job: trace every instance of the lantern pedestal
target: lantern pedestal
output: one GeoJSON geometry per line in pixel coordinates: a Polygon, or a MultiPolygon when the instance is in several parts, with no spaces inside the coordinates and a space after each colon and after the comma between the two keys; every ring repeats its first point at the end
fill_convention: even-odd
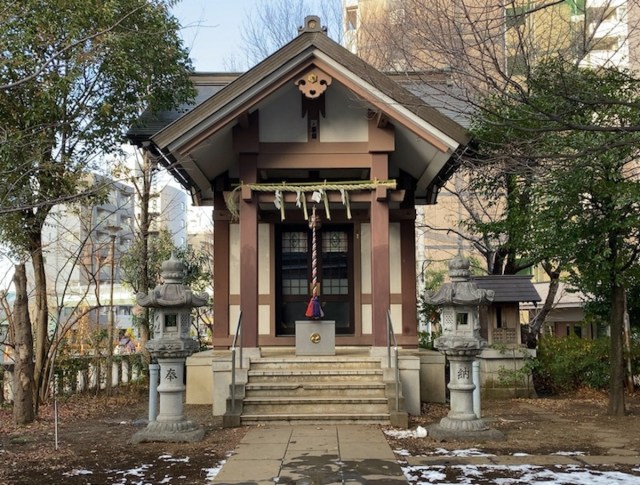
{"type": "Polygon", "coordinates": [[[310,356],[315,355],[326,356],[335,355],[335,321],[323,320],[306,320],[295,322],[296,332],[296,356],[310,356]]]}
{"type": "MultiPolygon", "coordinates": [[[[437,340],[437,344],[450,362],[450,381],[449,386],[451,407],[447,417],[443,418],[440,423],[429,427],[429,435],[436,439],[445,440],[459,440],[472,439],[478,441],[501,440],[505,438],[501,432],[490,428],[480,417],[475,414],[473,404],[473,392],[476,387],[473,382],[473,363],[477,355],[481,352],[481,348],[453,348],[449,347],[453,342],[445,342],[437,340]]],[[[463,343],[458,341],[457,345],[463,343]]]]}

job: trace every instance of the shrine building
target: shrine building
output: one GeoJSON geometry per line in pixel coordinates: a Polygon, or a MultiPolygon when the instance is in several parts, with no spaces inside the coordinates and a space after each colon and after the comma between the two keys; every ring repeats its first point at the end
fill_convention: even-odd
{"type": "Polygon", "coordinates": [[[295,345],[295,321],[304,320],[315,272],[319,301],[325,319],[335,321],[335,347],[382,348],[388,344],[388,314],[399,347],[417,348],[417,320],[415,230],[416,206],[436,203],[438,192],[453,173],[470,140],[464,128],[329,38],[317,17],[307,17],[297,37],[244,74],[195,74],[193,79],[198,95],[193,105],[159,116],[129,131],[130,139],[168,167],[173,176],[189,191],[195,204],[212,207],[214,223],[213,348],[223,350],[232,346],[239,318],[242,326],[241,343],[245,349],[287,348],[295,345]],[[308,220],[314,212],[319,220],[315,242],[308,220]]]}

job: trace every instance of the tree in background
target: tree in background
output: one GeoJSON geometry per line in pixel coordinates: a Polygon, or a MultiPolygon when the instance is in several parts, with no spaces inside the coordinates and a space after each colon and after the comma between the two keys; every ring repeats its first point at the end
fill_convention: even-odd
{"type": "Polygon", "coordinates": [[[246,19],[242,26],[242,48],[245,58],[245,68],[249,68],[260,62],[290,41],[298,35],[298,28],[303,25],[304,18],[309,15],[318,15],[323,25],[327,27],[328,35],[337,42],[341,44],[343,31],[342,24],[342,0],[259,0],[247,14],[246,19]]]}
{"type": "MultiPolygon", "coordinates": [[[[468,153],[462,165],[462,187],[452,188],[469,214],[461,227],[452,229],[484,252],[491,273],[512,273],[528,265],[542,263],[556,284],[563,268],[573,269],[572,276],[579,288],[607,296],[612,336],[610,414],[623,414],[620,339],[624,295],[637,265],[637,237],[632,227],[638,227],[635,194],[638,178],[636,154],[640,124],[635,74],[609,68],[625,61],[636,68],[640,52],[639,38],[640,2],[604,0],[596,8],[580,0],[537,1],[407,0],[400,2],[362,2],[356,38],[359,55],[380,68],[395,71],[416,93],[430,92],[430,98],[463,121],[473,118],[478,154],[468,153]]],[[[552,283],[545,308],[549,308],[554,296],[552,283]]]]}
{"type": "MultiPolygon", "coordinates": [[[[35,303],[35,377],[36,407],[44,385],[43,375],[48,345],[47,325],[49,320],[46,281],[42,251],[42,229],[46,218],[54,203],[75,198],[83,194],[82,177],[87,170],[104,168],[98,155],[116,150],[123,139],[124,129],[134,123],[143,108],[156,110],[172,108],[195,95],[189,79],[191,65],[177,32],[180,24],[169,14],[170,0],[117,0],[106,2],[99,0],[26,0],[19,2],[6,0],[0,3],[0,12],[3,28],[0,32],[0,45],[3,55],[0,65],[0,137],[0,169],[4,182],[0,190],[0,202],[7,210],[0,218],[0,234],[19,260],[31,259],[34,271],[35,303]]],[[[16,319],[16,325],[23,326],[29,323],[16,319]]]]}
{"type": "Polygon", "coordinates": [[[558,58],[540,62],[529,74],[525,98],[518,93],[507,93],[501,98],[491,97],[486,100],[487,108],[477,122],[476,131],[489,164],[496,164],[495,155],[503,157],[517,187],[528,194],[527,213],[511,220],[506,216],[501,222],[507,227],[522,228],[516,249],[538,260],[562,262],[574,286],[597,301],[606,302],[611,341],[609,413],[615,415],[624,414],[623,331],[628,287],[636,284],[640,270],[640,116],[640,83],[627,71],[614,68],[587,69],[558,58]]]}
{"type": "MultiPolygon", "coordinates": [[[[161,283],[161,267],[163,262],[169,259],[172,253],[183,262],[185,273],[182,283],[198,292],[204,290],[210,286],[212,276],[210,272],[209,255],[203,251],[187,247],[175,247],[169,230],[163,229],[157,233],[150,236],[146,243],[142,235],[138,234],[130,248],[120,261],[123,283],[130,287],[135,294],[142,292],[147,293],[161,283]]],[[[149,320],[138,318],[136,323],[141,326],[148,325],[149,320]]],[[[146,331],[148,336],[151,329],[147,327],[146,331]]]]}

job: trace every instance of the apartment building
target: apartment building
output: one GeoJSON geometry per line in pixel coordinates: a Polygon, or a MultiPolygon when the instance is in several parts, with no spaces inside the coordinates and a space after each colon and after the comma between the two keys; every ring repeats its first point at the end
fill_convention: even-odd
{"type": "Polygon", "coordinates": [[[107,194],[103,199],[90,205],[84,203],[59,205],[54,207],[46,221],[43,233],[44,254],[49,296],[51,331],[72,326],[75,330],[70,334],[72,339],[76,336],[78,341],[90,334],[106,327],[109,319],[108,313],[113,304],[116,328],[132,329],[132,310],[134,303],[132,292],[122,285],[119,260],[132,244],[135,228],[134,213],[135,199],[133,187],[98,176],[92,176],[88,183],[107,194]]]}

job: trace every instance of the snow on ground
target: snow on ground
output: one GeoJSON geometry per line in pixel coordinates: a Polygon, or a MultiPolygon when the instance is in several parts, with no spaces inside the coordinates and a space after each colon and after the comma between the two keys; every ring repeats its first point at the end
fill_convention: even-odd
{"type": "Polygon", "coordinates": [[[385,429],[384,432],[385,434],[394,438],[402,439],[411,438],[416,438],[416,430],[400,429],[385,429]]]}
{"type": "Polygon", "coordinates": [[[213,481],[216,477],[220,471],[226,460],[223,460],[219,462],[218,463],[215,467],[203,469],[203,470],[206,474],[205,479],[205,483],[209,483],[213,481]]]}
{"type": "MultiPolygon", "coordinates": [[[[579,465],[559,465],[546,467],[527,465],[510,466],[502,465],[448,465],[411,466],[401,462],[403,472],[409,483],[421,485],[431,484],[446,485],[456,484],[467,485],[495,484],[500,485],[521,485],[533,483],[537,485],[633,485],[640,485],[640,467],[632,468],[630,473],[617,471],[610,467],[595,468],[579,465]]],[[[144,464],[135,468],[124,470],[110,470],[112,484],[146,484],[145,473],[153,465],[144,464]]],[[[459,457],[495,456],[476,448],[453,450],[437,448],[429,455],[459,457]]],[[[204,484],[211,484],[220,471],[226,460],[222,460],[213,467],[202,469],[204,475],[204,484]]],[[[70,477],[94,474],[88,469],[73,469],[63,475],[70,477]]],[[[158,459],[167,462],[189,462],[189,457],[176,458],[170,455],[161,455],[158,459]]],[[[584,452],[559,452],[553,454],[564,456],[582,456],[584,452]]],[[[158,484],[170,484],[174,478],[179,479],[185,477],[174,477],[167,475],[158,484]]],[[[409,456],[408,450],[394,450],[398,456],[409,456]]],[[[513,453],[513,456],[529,456],[525,453],[513,453]]]]}
{"type": "MultiPolygon", "coordinates": [[[[630,473],[618,471],[611,467],[600,467],[596,468],[580,465],[559,465],[546,467],[529,465],[448,465],[411,466],[404,462],[400,462],[406,479],[412,484],[431,484],[448,485],[452,484],[471,485],[477,485],[490,483],[498,485],[520,485],[534,483],[538,485],[581,485],[585,484],[594,485],[640,485],[640,467],[633,468],[630,473]]],[[[428,454],[432,456],[455,457],[486,457],[495,456],[476,448],[449,450],[442,448],[437,448],[428,454]]],[[[584,456],[585,452],[575,451],[561,451],[553,454],[561,456],[584,456]]],[[[393,450],[399,456],[410,456],[406,449],[393,450]]],[[[513,456],[528,456],[528,453],[513,453],[513,456]]]]}
{"type": "Polygon", "coordinates": [[[438,484],[442,485],[457,484],[471,485],[491,483],[499,485],[517,485],[534,483],[538,485],[640,485],[640,476],[633,475],[613,470],[595,470],[578,465],[556,466],[549,469],[544,467],[527,465],[513,466],[491,465],[484,466],[466,465],[458,466],[404,466],[403,471],[406,478],[411,484],[438,484]]]}

